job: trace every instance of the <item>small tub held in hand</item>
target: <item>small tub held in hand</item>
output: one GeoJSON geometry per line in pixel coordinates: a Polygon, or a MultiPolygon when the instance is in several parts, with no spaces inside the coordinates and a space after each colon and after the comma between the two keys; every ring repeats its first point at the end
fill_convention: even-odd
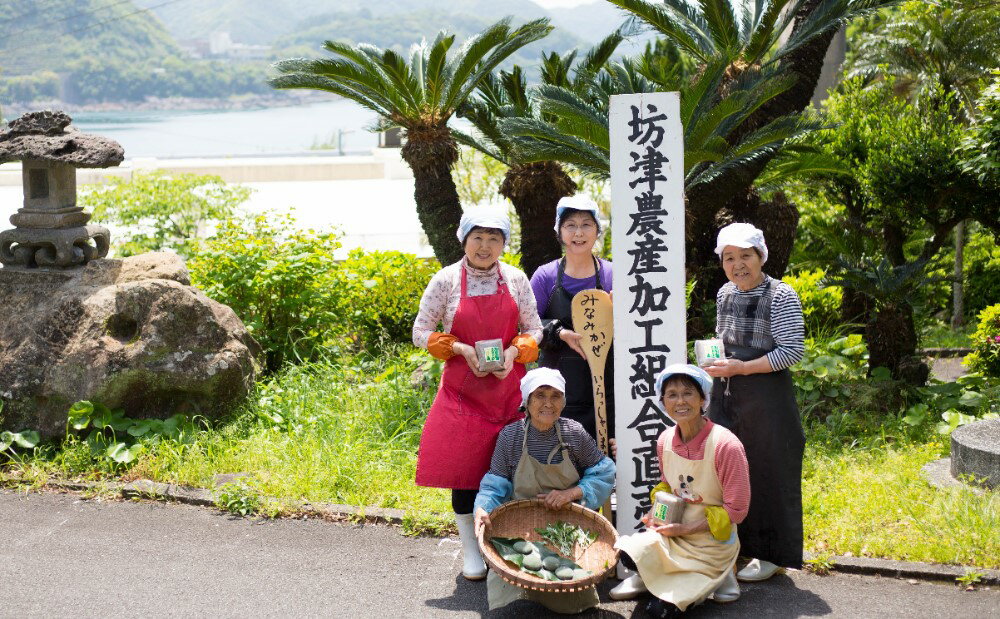
{"type": "Polygon", "coordinates": [[[655,494],[655,501],[652,512],[652,519],[655,524],[669,524],[681,522],[686,505],[683,499],[671,493],[664,491],[660,491],[655,494]]]}
{"type": "Polygon", "coordinates": [[[694,344],[696,362],[699,367],[703,367],[713,365],[716,360],[726,359],[724,343],[719,339],[710,339],[708,340],[696,340],[694,344]]]}

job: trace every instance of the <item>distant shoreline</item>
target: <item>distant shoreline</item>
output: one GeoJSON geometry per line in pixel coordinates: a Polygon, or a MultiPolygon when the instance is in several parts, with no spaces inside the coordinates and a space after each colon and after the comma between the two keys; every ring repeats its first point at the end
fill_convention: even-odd
{"type": "Polygon", "coordinates": [[[83,104],[73,104],[56,100],[38,101],[27,104],[19,103],[4,104],[1,109],[6,123],[30,111],[45,110],[60,110],[70,114],[127,111],[175,111],[224,110],[233,111],[285,107],[333,101],[341,98],[330,93],[308,92],[282,92],[263,95],[245,95],[221,98],[192,98],[186,97],[150,98],[143,101],[126,101],[83,104]]]}

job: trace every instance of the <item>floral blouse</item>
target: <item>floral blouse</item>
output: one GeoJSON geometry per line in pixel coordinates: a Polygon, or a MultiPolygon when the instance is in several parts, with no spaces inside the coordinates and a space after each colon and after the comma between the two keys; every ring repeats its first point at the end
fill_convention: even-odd
{"type": "Polygon", "coordinates": [[[413,344],[418,347],[427,348],[431,336],[437,331],[439,322],[445,333],[449,333],[461,298],[461,276],[463,267],[468,274],[467,293],[470,297],[497,293],[498,275],[501,269],[507,287],[519,310],[519,331],[534,338],[535,342],[541,341],[542,327],[537,311],[534,295],[528,279],[524,273],[515,267],[499,262],[490,270],[482,271],[472,268],[463,257],[460,261],[441,269],[430,281],[420,301],[419,311],[412,330],[413,344]]]}

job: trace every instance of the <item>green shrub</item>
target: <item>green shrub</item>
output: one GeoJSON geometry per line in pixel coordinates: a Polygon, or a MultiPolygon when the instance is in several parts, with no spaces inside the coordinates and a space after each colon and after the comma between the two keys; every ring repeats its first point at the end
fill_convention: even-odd
{"type": "Polygon", "coordinates": [[[265,351],[267,370],[274,371],[287,361],[315,359],[325,346],[334,346],[341,336],[334,252],[341,246],[336,235],[295,230],[292,216],[276,216],[272,214],[248,221],[229,220],[221,224],[216,236],[204,242],[188,265],[193,283],[214,299],[231,307],[242,320],[265,351]]]}
{"type": "Polygon", "coordinates": [[[135,174],[132,179],[113,178],[104,186],[92,186],[80,195],[79,205],[93,209],[94,220],[125,227],[127,231],[115,248],[117,255],[128,256],[150,251],[173,250],[185,258],[191,257],[199,238],[206,236],[219,221],[233,217],[237,206],[249,199],[251,189],[238,185],[227,185],[219,176],[184,174],[172,176],[161,170],[146,174],[135,174]]]}
{"type": "Polygon", "coordinates": [[[971,319],[997,300],[1000,289],[1000,248],[991,234],[983,232],[970,234],[965,250],[965,290],[964,305],[965,315],[971,319]]]}
{"type": "MultiPolygon", "coordinates": [[[[866,381],[867,361],[867,350],[861,335],[854,334],[827,340],[808,337],[805,342],[805,357],[791,368],[799,402],[804,415],[824,419],[833,412],[842,409],[849,394],[866,381]]],[[[856,397],[851,397],[851,405],[856,408],[859,404],[856,397]]]]}
{"type": "Polygon", "coordinates": [[[973,352],[965,358],[966,363],[972,372],[978,372],[988,377],[1000,378],[1000,304],[995,304],[983,310],[978,317],[980,321],[977,330],[971,337],[973,352]]]}
{"type": "Polygon", "coordinates": [[[362,347],[369,350],[387,341],[406,342],[411,339],[411,331],[419,306],[421,296],[431,278],[440,267],[436,260],[425,260],[399,251],[378,251],[367,253],[360,249],[351,250],[347,259],[338,265],[337,288],[339,299],[340,315],[344,317],[346,331],[352,335],[362,347]]]}
{"type": "Polygon", "coordinates": [[[842,289],[838,286],[823,286],[824,270],[814,271],[802,271],[794,275],[785,276],[782,280],[793,288],[799,297],[802,307],[807,335],[814,336],[821,333],[826,333],[835,328],[840,319],[840,307],[842,296],[842,289]]]}

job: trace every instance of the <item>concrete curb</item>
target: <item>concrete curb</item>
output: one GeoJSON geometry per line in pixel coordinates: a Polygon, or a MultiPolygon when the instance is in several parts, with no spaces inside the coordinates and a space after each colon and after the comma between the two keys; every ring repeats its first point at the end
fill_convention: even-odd
{"type": "MultiPolygon", "coordinates": [[[[952,582],[969,571],[977,571],[981,574],[980,585],[1000,586],[1000,570],[983,569],[949,565],[890,560],[886,559],[831,556],[832,570],[838,572],[865,575],[874,575],[893,578],[945,582],[952,582]]],[[[141,498],[176,502],[199,506],[215,507],[214,491],[143,480],[128,483],[114,482],[105,483],[87,482],[50,482],[47,487],[71,491],[83,491],[106,490],[115,491],[124,498],[141,498]]],[[[402,525],[405,513],[398,509],[303,502],[295,511],[339,522],[362,522],[377,524],[402,525]]],[[[814,556],[806,553],[804,559],[810,559],[814,556]]]]}
{"type": "MultiPolygon", "coordinates": [[[[205,489],[195,488],[146,480],[138,480],[130,483],[114,482],[50,482],[47,487],[70,491],[96,491],[105,490],[118,493],[122,498],[135,498],[177,502],[197,506],[216,507],[215,492],[205,489]]],[[[304,502],[296,506],[295,512],[312,515],[334,521],[364,522],[374,524],[402,525],[406,513],[402,510],[389,508],[369,507],[360,507],[348,505],[304,502]]]]}
{"type": "Polygon", "coordinates": [[[994,570],[937,564],[912,562],[883,559],[832,556],[833,571],[865,575],[876,575],[904,579],[911,579],[933,581],[956,582],[956,578],[964,575],[968,571],[976,571],[980,573],[981,578],[978,584],[985,585],[1000,585],[1000,570],[994,570]]]}

